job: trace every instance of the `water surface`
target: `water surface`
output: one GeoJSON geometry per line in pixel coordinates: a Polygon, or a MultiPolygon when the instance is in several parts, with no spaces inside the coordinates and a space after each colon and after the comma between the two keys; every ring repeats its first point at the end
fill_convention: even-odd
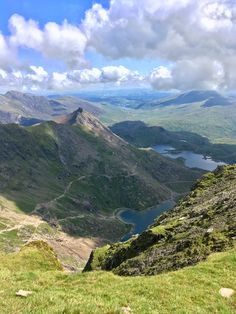
{"type": "Polygon", "coordinates": [[[142,233],[149,225],[151,225],[158,216],[165,211],[174,207],[175,203],[172,201],[166,201],[155,207],[146,210],[140,211],[135,210],[131,209],[123,210],[119,212],[118,217],[124,222],[128,224],[132,224],[133,226],[132,230],[122,238],[122,242],[127,240],[133,235],[142,233]]]}
{"type": "Polygon", "coordinates": [[[204,155],[194,153],[190,151],[183,151],[177,152],[172,146],[168,145],[157,145],[153,147],[154,150],[167,157],[169,157],[173,159],[182,158],[183,158],[186,166],[190,168],[196,168],[194,167],[208,171],[212,171],[216,169],[218,165],[226,165],[226,163],[222,162],[218,162],[214,161],[211,157],[204,157],[204,155]]]}

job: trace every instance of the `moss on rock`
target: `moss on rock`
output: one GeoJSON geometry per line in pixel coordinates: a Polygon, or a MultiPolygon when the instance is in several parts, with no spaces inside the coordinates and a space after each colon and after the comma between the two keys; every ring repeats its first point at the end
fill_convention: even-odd
{"type": "Polygon", "coordinates": [[[236,235],[236,166],[226,166],[217,168],[215,172],[204,175],[202,179],[197,182],[193,189],[176,207],[160,216],[150,228],[137,237],[126,242],[114,244],[108,247],[99,261],[96,257],[99,251],[95,250],[88,263],[86,269],[91,270],[95,269],[112,270],[115,274],[122,275],[152,275],[181,268],[186,266],[193,265],[205,259],[209,254],[226,250],[232,248],[236,235]]]}

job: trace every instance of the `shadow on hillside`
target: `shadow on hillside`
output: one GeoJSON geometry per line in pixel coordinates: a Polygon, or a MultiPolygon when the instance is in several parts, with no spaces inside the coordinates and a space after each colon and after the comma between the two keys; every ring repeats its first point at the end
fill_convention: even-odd
{"type": "Polygon", "coordinates": [[[222,161],[231,164],[236,163],[236,145],[226,144],[212,144],[207,138],[195,133],[183,131],[169,131],[159,126],[147,126],[144,122],[140,121],[125,121],[112,125],[110,128],[113,132],[130,143],[139,147],[150,147],[161,144],[165,145],[169,145],[173,146],[177,150],[185,150],[190,151],[212,157],[216,161],[222,161]]]}

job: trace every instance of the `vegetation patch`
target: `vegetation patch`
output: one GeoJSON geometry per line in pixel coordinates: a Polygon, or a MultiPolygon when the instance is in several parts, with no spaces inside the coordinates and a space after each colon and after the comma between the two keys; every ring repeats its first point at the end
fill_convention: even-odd
{"type": "Polygon", "coordinates": [[[162,214],[149,229],[145,231],[139,236],[124,243],[113,244],[104,251],[103,258],[99,259],[100,263],[93,264],[93,258],[96,257],[96,249],[91,256],[85,270],[93,270],[97,269],[112,270],[115,274],[128,276],[133,275],[152,275],[181,268],[198,263],[204,259],[213,252],[218,252],[227,250],[233,247],[233,242],[236,236],[236,166],[226,166],[218,168],[214,173],[206,174],[201,180],[197,182],[191,193],[182,200],[175,208],[162,214]]]}

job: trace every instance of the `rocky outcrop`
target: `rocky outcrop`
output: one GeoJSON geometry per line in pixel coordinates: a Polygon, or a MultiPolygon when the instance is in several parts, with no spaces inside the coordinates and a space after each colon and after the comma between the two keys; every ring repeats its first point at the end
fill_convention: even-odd
{"type": "Polygon", "coordinates": [[[173,209],[159,217],[156,221],[150,228],[140,235],[124,243],[119,243],[96,250],[92,254],[84,270],[92,270],[97,269],[110,270],[119,275],[152,275],[181,268],[189,265],[193,265],[203,260],[213,252],[223,251],[232,247],[236,236],[236,166],[219,167],[214,173],[209,173],[204,176],[202,180],[198,181],[190,194],[186,197],[173,209]]]}

